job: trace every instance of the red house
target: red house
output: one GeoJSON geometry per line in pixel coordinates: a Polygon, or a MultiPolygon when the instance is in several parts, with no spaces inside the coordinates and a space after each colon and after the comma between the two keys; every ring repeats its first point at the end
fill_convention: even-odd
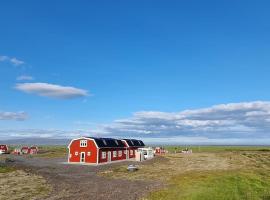
{"type": "Polygon", "coordinates": [[[8,153],[8,146],[6,145],[1,145],[0,143],[0,154],[8,153]]]}
{"type": "Polygon", "coordinates": [[[27,147],[29,146],[25,146],[21,148],[21,153],[24,154],[37,154],[38,152],[38,148],[35,146],[27,147]]]}
{"type": "MultiPolygon", "coordinates": [[[[133,148],[131,149],[123,142],[127,140],[122,140],[110,138],[105,138],[85,137],[80,137],[82,138],[73,139],[68,146],[69,150],[69,154],[68,161],[70,163],[82,163],[97,164],[110,162],[124,160],[129,159],[135,157],[135,153],[133,148]],[[129,156],[129,150],[132,150],[132,157],[129,156]]],[[[143,142],[141,140],[139,143],[144,146],[143,142]]]]}
{"type": "Polygon", "coordinates": [[[164,154],[166,153],[165,149],[162,147],[156,147],[155,150],[155,154],[159,155],[164,154]]]}
{"type": "Polygon", "coordinates": [[[37,154],[38,152],[38,147],[34,146],[31,146],[29,149],[28,153],[31,154],[37,154]]]}
{"type": "Polygon", "coordinates": [[[125,146],[127,149],[127,157],[128,159],[133,158],[135,158],[135,151],[139,148],[141,148],[145,146],[143,142],[141,140],[129,139],[122,139],[122,141],[125,145],[125,146]]]}
{"type": "Polygon", "coordinates": [[[28,154],[30,150],[31,149],[27,146],[25,146],[21,148],[22,155],[23,154],[28,154]]]}

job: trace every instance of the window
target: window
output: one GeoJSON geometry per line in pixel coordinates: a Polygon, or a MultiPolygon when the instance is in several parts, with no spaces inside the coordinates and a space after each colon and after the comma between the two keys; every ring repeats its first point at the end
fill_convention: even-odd
{"type": "Polygon", "coordinates": [[[76,150],[75,155],[76,156],[78,156],[78,152],[76,150]]]}
{"type": "Polygon", "coordinates": [[[124,154],[127,154],[127,150],[124,150],[124,154]]]}
{"type": "Polygon", "coordinates": [[[80,140],[80,147],[87,147],[87,140],[80,140]]]}
{"type": "Polygon", "coordinates": [[[133,150],[130,150],[130,155],[133,155],[133,150]]]}
{"type": "Polygon", "coordinates": [[[87,152],[87,156],[91,156],[91,152],[87,152]]]}
{"type": "Polygon", "coordinates": [[[106,152],[102,152],[102,159],[106,159],[106,152]]]}
{"type": "Polygon", "coordinates": [[[118,151],[118,157],[122,157],[122,151],[118,151]]]}
{"type": "Polygon", "coordinates": [[[117,157],[117,151],[113,151],[113,157],[117,157]]]}

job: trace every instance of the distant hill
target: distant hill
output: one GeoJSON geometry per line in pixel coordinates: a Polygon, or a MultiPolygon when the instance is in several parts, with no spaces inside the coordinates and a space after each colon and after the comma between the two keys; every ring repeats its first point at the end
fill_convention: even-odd
{"type": "Polygon", "coordinates": [[[68,145],[70,141],[70,139],[59,139],[41,138],[21,138],[23,139],[18,139],[4,140],[0,140],[0,144],[18,145],[68,145]]]}

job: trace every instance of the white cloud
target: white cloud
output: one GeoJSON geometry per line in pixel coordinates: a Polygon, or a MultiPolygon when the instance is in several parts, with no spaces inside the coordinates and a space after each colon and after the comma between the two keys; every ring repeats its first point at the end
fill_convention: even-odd
{"type": "Polygon", "coordinates": [[[27,80],[31,80],[35,79],[31,76],[25,75],[20,75],[22,76],[19,76],[15,79],[19,81],[27,80]]]}
{"type": "Polygon", "coordinates": [[[25,63],[23,62],[25,61],[19,60],[18,59],[14,57],[15,58],[11,58],[10,61],[11,63],[17,66],[17,65],[21,65],[25,63]]]}
{"type": "Polygon", "coordinates": [[[14,57],[4,56],[0,56],[0,62],[5,62],[3,61],[9,62],[14,65],[17,66],[24,64],[25,62],[14,57]]]}
{"type": "Polygon", "coordinates": [[[12,120],[21,121],[26,120],[28,116],[27,115],[25,112],[0,112],[0,120],[12,120]]]}
{"type": "Polygon", "coordinates": [[[181,111],[172,113],[155,111],[143,111],[135,113],[133,116],[127,119],[117,120],[113,124],[104,125],[101,129],[114,135],[129,135],[141,137],[176,137],[183,136],[188,137],[201,136],[209,138],[235,138],[258,137],[266,137],[270,138],[270,102],[257,101],[255,102],[248,102],[225,104],[217,105],[207,108],[181,111]]]}
{"type": "Polygon", "coordinates": [[[79,97],[83,97],[88,96],[88,91],[81,89],[80,89],[73,87],[57,85],[53,84],[43,83],[20,83],[22,84],[17,84],[15,87],[16,89],[27,93],[36,94],[36,95],[48,97],[62,99],[70,99],[79,97]]]}

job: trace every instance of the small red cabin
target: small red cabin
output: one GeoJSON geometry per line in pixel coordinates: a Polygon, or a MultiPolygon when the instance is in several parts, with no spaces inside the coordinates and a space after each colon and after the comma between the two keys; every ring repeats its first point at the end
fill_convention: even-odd
{"type": "Polygon", "coordinates": [[[25,146],[21,148],[22,155],[23,154],[28,154],[30,150],[31,149],[27,146],[25,146]]]}
{"type": "Polygon", "coordinates": [[[34,146],[31,146],[29,149],[29,154],[37,154],[38,152],[38,147],[34,146]]]}
{"type": "Polygon", "coordinates": [[[1,145],[0,143],[0,154],[8,153],[8,146],[6,145],[1,145]]]}
{"type": "Polygon", "coordinates": [[[165,149],[162,147],[156,147],[155,150],[155,154],[159,155],[164,154],[166,153],[165,149]]]}
{"type": "Polygon", "coordinates": [[[24,154],[37,154],[38,152],[38,148],[35,146],[27,147],[29,146],[25,146],[21,148],[21,153],[24,154]]]}
{"type": "MultiPolygon", "coordinates": [[[[97,164],[110,162],[124,160],[136,157],[134,151],[135,147],[131,149],[123,142],[127,140],[122,140],[110,138],[105,138],[85,137],[80,137],[82,138],[73,139],[70,143],[68,147],[69,149],[69,153],[68,162],[73,163],[88,163],[97,164]],[[132,153],[128,152],[132,149],[132,153]]],[[[141,145],[140,147],[144,147],[144,143],[142,141],[138,142],[135,142],[141,145]]],[[[137,139],[132,141],[138,141],[137,139]]]]}

